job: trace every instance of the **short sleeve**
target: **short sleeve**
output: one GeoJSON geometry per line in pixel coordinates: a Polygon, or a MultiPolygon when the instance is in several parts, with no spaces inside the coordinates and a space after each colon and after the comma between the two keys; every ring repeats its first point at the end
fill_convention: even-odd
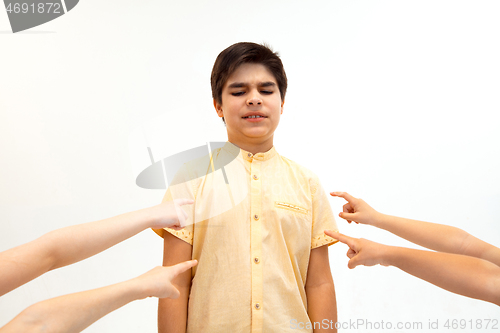
{"type": "Polygon", "coordinates": [[[312,228],[311,249],[313,249],[325,245],[331,245],[339,241],[324,234],[325,230],[339,231],[333,215],[331,207],[329,203],[328,198],[318,179],[315,176],[311,181],[312,207],[312,228]]]}
{"type": "MultiPolygon", "coordinates": [[[[175,176],[171,184],[176,184],[169,186],[162,201],[162,202],[171,201],[183,198],[195,200],[195,191],[193,185],[193,181],[186,165],[184,165],[175,176]]],[[[178,230],[174,230],[169,228],[159,229],[154,229],[152,230],[162,237],[163,237],[164,232],[168,232],[182,240],[192,245],[193,244],[194,216],[194,210],[195,204],[181,206],[188,216],[185,228],[178,230]]]]}

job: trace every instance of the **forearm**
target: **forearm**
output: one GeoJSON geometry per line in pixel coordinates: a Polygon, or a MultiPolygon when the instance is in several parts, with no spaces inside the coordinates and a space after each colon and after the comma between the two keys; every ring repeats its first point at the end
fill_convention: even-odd
{"type": "Polygon", "coordinates": [[[0,296],[24,284],[48,271],[53,264],[53,259],[48,248],[42,244],[37,240],[25,244],[5,251],[0,253],[0,296]]]}
{"type": "Polygon", "coordinates": [[[147,228],[152,222],[147,210],[139,210],[103,220],[67,227],[50,232],[33,241],[0,253],[0,296],[53,269],[59,268],[85,259],[103,251],[112,246],[134,235],[147,228]]]}
{"type": "Polygon", "coordinates": [[[382,264],[395,266],[408,273],[449,291],[466,296],[494,303],[500,306],[500,268],[489,261],[462,255],[425,251],[398,247],[387,246],[382,256],[381,261],[382,264]]]}
{"type": "Polygon", "coordinates": [[[47,247],[52,247],[54,262],[52,269],[59,268],[85,259],[103,251],[125,240],[146,229],[150,224],[150,216],[148,216],[147,211],[143,209],[102,220],[68,227],[53,231],[45,235],[43,241],[47,247]]]}
{"type": "Polygon", "coordinates": [[[373,225],[386,230],[396,235],[419,245],[436,251],[470,256],[486,260],[500,266],[500,249],[473,236],[461,229],[455,227],[439,224],[380,214],[374,221],[373,225]]]}
{"type": "Polygon", "coordinates": [[[16,317],[4,327],[0,329],[0,333],[21,332],[63,332],[68,333],[81,331],[102,317],[130,302],[139,299],[147,297],[147,293],[134,279],[128,281],[102,288],[63,296],[43,301],[29,307],[16,317]]]}
{"type": "Polygon", "coordinates": [[[466,232],[458,228],[445,225],[414,220],[381,214],[372,222],[374,226],[388,231],[411,242],[436,251],[451,253],[462,254],[463,245],[470,235],[466,232]]]}
{"type": "Polygon", "coordinates": [[[311,324],[314,328],[314,332],[338,332],[334,325],[337,321],[337,310],[335,290],[333,282],[331,283],[325,283],[318,286],[306,288],[308,312],[311,324]]]}

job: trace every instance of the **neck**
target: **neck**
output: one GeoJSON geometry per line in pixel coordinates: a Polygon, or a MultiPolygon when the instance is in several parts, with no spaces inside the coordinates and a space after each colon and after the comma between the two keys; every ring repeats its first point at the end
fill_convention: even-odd
{"type": "Polygon", "coordinates": [[[263,142],[261,139],[251,140],[244,140],[246,141],[235,140],[231,138],[228,138],[228,141],[233,144],[240,148],[253,154],[261,153],[269,151],[273,146],[273,138],[272,136],[263,142]]]}

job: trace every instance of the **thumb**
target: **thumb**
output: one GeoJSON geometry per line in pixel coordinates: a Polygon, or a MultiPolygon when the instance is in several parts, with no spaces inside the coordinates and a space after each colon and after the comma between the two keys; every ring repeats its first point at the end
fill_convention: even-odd
{"type": "Polygon", "coordinates": [[[175,199],[174,202],[174,203],[180,206],[188,204],[193,204],[194,202],[194,200],[190,199],[183,198],[179,199],[175,199]]]}
{"type": "Polygon", "coordinates": [[[358,215],[357,213],[350,213],[343,212],[339,213],[339,216],[344,219],[350,221],[355,221],[356,223],[356,217],[357,219],[358,215]]]}
{"type": "Polygon", "coordinates": [[[175,299],[179,297],[180,295],[180,293],[178,289],[172,285],[173,290],[171,291],[171,295],[167,298],[174,299],[175,299]]]}
{"type": "Polygon", "coordinates": [[[188,214],[180,207],[176,206],[175,208],[176,208],[177,217],[179,222],[180,227],[182,228],[186,226],[186,222],[188,218],[188,214]]]}
{"type": "Polygon", "coordinates": [[[350,269],[354,269],[356,267],[361,264],[359,258],[359,253],[356,254],[356,255],[349,260],[348,264],[348,268],[350,269]]]}

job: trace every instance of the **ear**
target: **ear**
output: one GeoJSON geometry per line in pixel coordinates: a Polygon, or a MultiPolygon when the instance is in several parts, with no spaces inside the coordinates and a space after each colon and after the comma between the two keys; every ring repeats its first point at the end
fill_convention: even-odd
{"type": "Polygon", "coordinates": [[[283,100],[281,104],[281,114],[283,114],[283,109],[285,101],[283,100]]]}
{"type": "Polygon", "coordinates": [[[222,105],[220,104],[214,99],[213,101],[214,107],[219,117],[223,117],[222,105]]]}

